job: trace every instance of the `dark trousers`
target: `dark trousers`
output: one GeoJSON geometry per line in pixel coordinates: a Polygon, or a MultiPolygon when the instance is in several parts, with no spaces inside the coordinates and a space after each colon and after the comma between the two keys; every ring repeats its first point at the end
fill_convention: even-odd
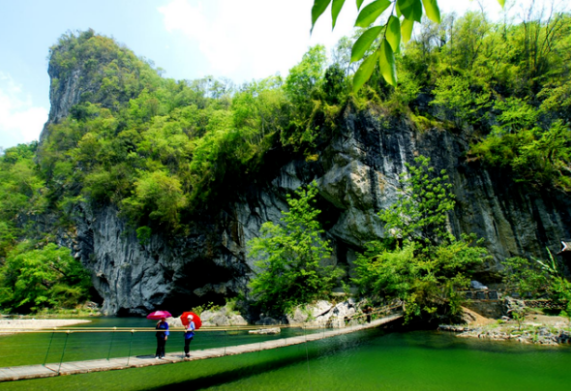
{"type": "Polygon", "coordinates": [[[193,338],[188,338],[190,339],[185,339],[184,351],[186,355],[187,354],[189,353],[189,349],[190,343],[191,343],[193,338]]]}
{"type": "Polygon", "coordinates": [[[161,358],[165,356],[165,349],[166,341],[164,337],[165,336],[157,336],[157,345],[156,356],[157,356],[161,358]]]}

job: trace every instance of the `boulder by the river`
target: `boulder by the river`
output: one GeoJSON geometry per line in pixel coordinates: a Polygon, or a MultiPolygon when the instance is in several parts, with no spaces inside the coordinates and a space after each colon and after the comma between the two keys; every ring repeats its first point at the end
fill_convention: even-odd
{"type": "Polygon", "coordinates": [[[217,310],[209,310],[205,311],[200,314],[203,326],[238,326],[247,325],[248,323],[241,314],[232,310],[227,307],[223,307],[217,310]]]}
{"type": "Polygon", "coordinates": [[[358,323],[354,317],[357,312],[357,303],[352,299],[336,304],[331,303],[324,300],[319,301],[315,304],[296,308],[293,314],[287,316],[288,323],[293,324],[300,325],[311,328],[339,328],[358,323]]]}
{"type": "Polygon", "coordinates": [[[251,330],[250,329],[249,334],[268,335],[277,334],[281,333],[281,329],[278,327],[274,327],[276,328],[267,328],[255,330],[251,330]]]}
{"type": "Polygon", "coordinates": [[[483,284],[480,282],[476,280],[472,280],[470,283],[471,288],[478,290],[488,290],[488,287],[483,284]]]}

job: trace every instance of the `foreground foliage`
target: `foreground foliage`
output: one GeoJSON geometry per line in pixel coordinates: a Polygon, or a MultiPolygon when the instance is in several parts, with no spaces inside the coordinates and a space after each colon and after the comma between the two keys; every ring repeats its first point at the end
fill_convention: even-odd
{"type": "MultiPolygon", "coordinates": [[[[386,82],[393,86],[397,86],[397,77],[395,56],[400,50],[401,40],[405,43],[410,42],[415,22],[420,23],[424,15],[434,23],[441,23],[441,15],[437,0],[374,0],[361,9],[365,0],[356,0],[357,11],[360,11],[356,19],[355,26],[368,29],[363,32],[352,46],[351,62],[360,61],[367,51],[373,52],[364,59],[357,71],[353,80],[353,89],[357,91],[370,79],[378,63],[381,72],[386,82]],[[379,21],[383,20],[378,25],[370,27],[379,21]]],[[[337,18],[345,4],[345,0],[314,0],[312,11],[312,28],[331,3],[331,13],[334,29],[337,18]]],[[[506,0],[498,0],[499,4],[503,7],[506,0]]]]}

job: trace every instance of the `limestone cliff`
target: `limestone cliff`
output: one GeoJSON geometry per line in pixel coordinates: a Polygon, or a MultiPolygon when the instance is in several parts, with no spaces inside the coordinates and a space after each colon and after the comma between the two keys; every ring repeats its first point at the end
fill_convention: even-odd
{"type": "MultiPolygon", "coordinates": [[[[119,46],[110,38],[95,35],[94,31],[90,29],[76,36],[72,33],[61,37],[59,43],[50,48],[50,58],[48,66],[48,73],[50,77],[50,110],[48,120],[40,135],[40,142],[44,142],[49,132],[49,125],[56,124],[69,115],[73,107],[79,103],[88,102],[99,104],[103,107],[111,109],[137,96],[139,92],[145,88],[148,77],[159,77],[151,71],[147,74],[140,70],[146,68],[141,66],[144,62],[127,49],[119,46]]],[[[151,67],[147,64],[146,69],[151,67]]]]}
{"type": "MultiPolygon", "coordinates": [[[[294,158],[247,186],[247,190],[235,195],[232,202],[196,215],[193,221],[184,222],[190,227],[186,235],[173,237],[162,233],[155,234],[143,246],[112,204],[94,209],[82,203],[74,213],[76,229],[74,253],[93,273],[94,286],[104,299],[103,311],[108,314],[144,313],[161,306],[176,310],[234,295],[246,286],[253,267],[252,260],[247,257],[247,241],[259,234],[259,227],[266,221],[279,222],[281,210],[286,207],[285,196],[299,186],[316,180],[319,186],[321,219],[334,248],[331,263],[350,266],[366,241],[383,235],[383,227],[375,213],[395,202],[399,175],[405,171],[405,162],[411,163],[418,154],[430,157],[433,165],[451,174],[457,203],[450,221],[450,229],[456,234],[473,233],[486,239],[486,245],[496,260],[485,267],[488,272],[497,269],[497,260],[514,255],[545,257],[546,247],[557,248],[559,239],[570,236],[571,198],[553,189],[538,189],[513,181],[503,171],[490,171],[463,158],[469,147],[464,135],[438,129],[419,131],[408,120],[371,109],[360,111],[350,106],[344,110],[334,134],[318,148],[318,160],[308,161],[294,158]]],[[[50,117],[41,139],[47,138],[49,125],[67,116],[85,93],[93,93],[100,87],[87,76],[84,63],[80,63],[65,72],[50,65],[49,73],[52,78],[50,117]]]]}
{"type": "MultiPolygon", "coordinates": [[[[472,232],[486,239],[486,245],[497,260],[507,256],[524,255],[545,256],[546,247],[557,248],[559,238],[569,236],[571,202],[568,197],[554,190],[538,190],[513,182],[498,172],[490,172],[461,158],[468,146],[462,137],[436,129],[422,133],[415,131],[413,125],[402,119],[388,117],[371,111],[359,112],[347,108],[339,130],[330,143],[323,148],[316,162],[293,160],[281,167],[274,177],[252,186],[250,192],[238,195],[236,201],[216,212],[191,222],[192,232],[184,237],[153,236],[149,244],[141,245],[112,206],[93,211],[84,208],[77,222],[78,256],[93,271],[94,285],[104,299],[104,312],[111,314],[142,313],[161,305],[174,308],[235,294],[246,285],[253,266],[246,254],[246,242],[258,234],[261,224],[267,221],[278,221],[285,206],[285,194],[315,179],[319,185],[324,225],[335,250],[331,262],[351,265],[364,242],[383,235],[383,228],[375,213],[395,201],[399,174],[405,170],[405,162],[411,162],[418,153],[429,156],[438,169],[444,168],[452,174],[457,203],[451,222],[451,228],[455,234],[472,232]]],[[[498,265],[492,263],[487,267],[492,270],[498,265]]]]}

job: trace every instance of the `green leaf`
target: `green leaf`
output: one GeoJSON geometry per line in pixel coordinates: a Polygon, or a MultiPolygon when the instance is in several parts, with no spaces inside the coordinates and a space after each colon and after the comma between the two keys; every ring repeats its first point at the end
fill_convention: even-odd
{"type": "Polygon", "coordinates": [[[400,47],[401,35],[400,26],[400,22],[398,18],[392,15],[391,15],[387,23],[386,39],[390,44],[394,52],[398,54],[400,47]]]}
{"type": "Polygon", "coordinates": [[[357,10],[360,10],[360,8],[364,0],[356,0],[357,10]]]}
{"type": "Polygon", "coordinates": [[[372,55],[365,59],[365,61],[361,64],[359,68],[355,74],[353,81],[353,90],[356,92],[363,86],[365,82],[369,80],[375,68],[377,59],[379,58],[379,51],[375,51],[372,55]]]}
{"type": "Polygon", "coordinates": [[[312,31],[318,18],[322,15],[327,8],[331,1],[332,0],[315,0],[312,9],[311,14],[312,12],[312,26],[311,31],[312,31]]]}
{"type": "Polygon", "coordinates": [[[439,7],[437,3],[437,0],[422,0],[424,7],[425,12],[427,17],[431,20],[436,23],[440,23],[441,21],[441,17],[439,7]]]}
{"type": "Polygon", "coordinates": [[[420,23],[422,15],[423,15],[422,6],[421,0],[397,0],[397,4],[400,10],[406,19],[413,20],[420,23]]]}
{"type": "Polygon", "coordinates": [[[396,74],[396,70],[393,50],[387,40],[383,40],[380,47],[379,51],[380,55],[379,60],[380,64],[381,72],[385,80],[392,86],[396,86],[397,81],[396,74]]]}
{"type": "Polygon", "coordinates": [[[414,24],[414,20],[404,19],[401,25],[401,32],[404,43],[406,43],[410,41],[414,24]]]}
{"type": "Polygon", "coordinates": [[[344,4],[345,0],[333,0],[332,5],[331,11],[332,13],[332,28],[334,29],[336,22],[338,16],[344,4]]]}
{"type": "Polygon", "coordinates": [[[352,48],[351,58],[351,62],[357,61],[361,59],[377,37],[381,34],[384,29],[384,26],[376,26],[369,29],[363,33],[355,43],[352,48]]]}
{"type": "Polygon", "coordinates": [[[503,8],[505,4],[505,0],[498,0],[498,2],[503,8]]]}
{"type": "Polygon", "coordinates": [[[367,27],[377,19],[391,4],[390,0],[376,0],[370,4],[365,7],[359,14],[356,21],[355,26],[362,27],[367,27]]]}

